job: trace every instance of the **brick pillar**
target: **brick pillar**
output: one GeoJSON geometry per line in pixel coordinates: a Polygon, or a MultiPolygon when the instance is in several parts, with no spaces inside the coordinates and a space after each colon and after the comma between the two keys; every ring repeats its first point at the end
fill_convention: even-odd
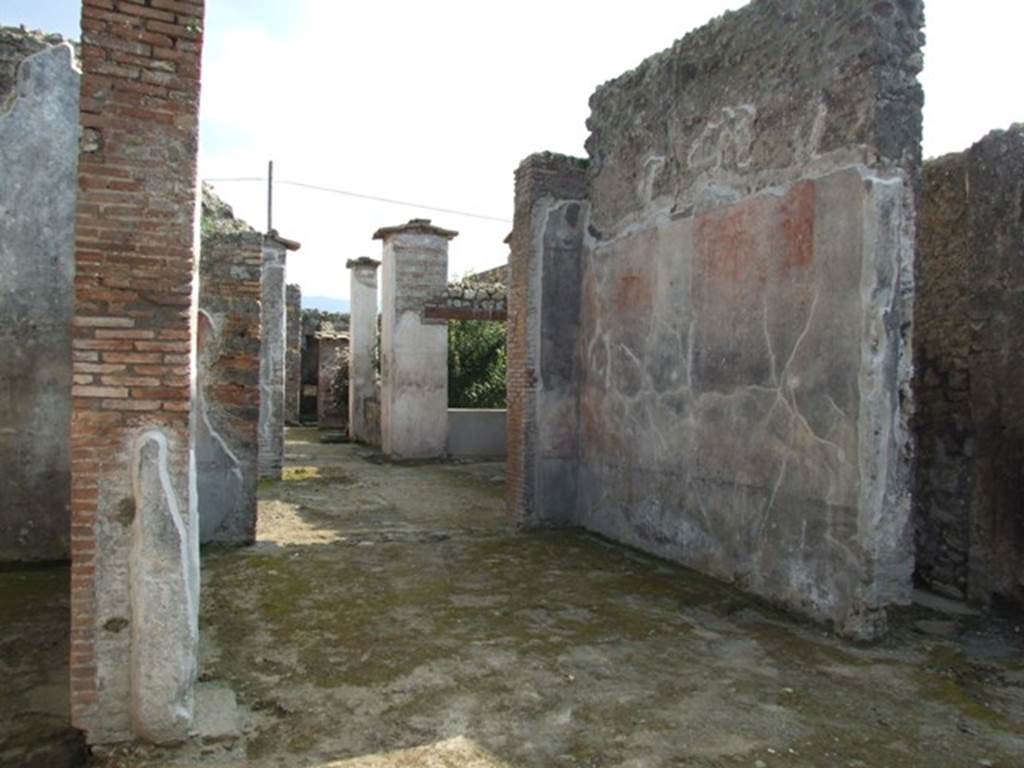
{"type": "Polygon", "coordinates": [[[432,226],[429,220],[415,219],[404,225],[377,230],[373,238],[383,240],[383,275],[381,341],[382,384],[381,393],[381,432],[383,453],[395,458],[426,458],[443,456],[445,450],[447,431],[447,321],[424,319],[423,310],[426,301],[442,296],[447,286],[447,243],[459,233],[432,226]]]}
{"type": "Polygon", "coordinates": [[[352,441],[368,442],[371,435],[379,431],[367,425],[366,400],[376,400],[377,391],[374,355],[377,339],[377,272],[380,262],[367,257],[347,261],[346,266],[350,271],[350,333],[349,364],[349,434],[352,441]]]}
{"type": "Polygon", "coordinates": [[[203,239],[200,263],[198,350],[198,376],[196,434],[197,485],[201,543],[248,544],[255,540],[256,512],[258,419],[260,399],[259,380],[261,336],[260,305],[263,237],[257,232],[212,235],[203,239]]]}
{"type": "Polygon", "coordinates": [[[273,230],[264,237],[261,291],[262,344],[260,359],[260,387],[261,393],[259,419],[259,477],[279,479],[281,475],[284,447],[286,359],[286,304],[285,273],[287,252],[300,248],[298,243],[282,238],[273,230]]]}
{"type": "Polygon", "coordinates": [[[511,517],[524,526],[572,523],[575,512],[577,463],[579,391],[578,374],[582,245],[586,182],[585,169],[581,161],[560,155],[540,154],[526,158],[516,171],[514,226],[511,239],[508,309],[507,434],[507,466],[506,505],[511,517]]]}
{"type": "Polygon", "coordinates": [[[286,288],[286,374],[285,397],[285,423],[291,425],[298,424],[300,419],[301,374],[301,348],[302,338],[301,315],[301,288],[295,284],[288,284],[286,288]]]}
{"type": "Polygon", "coordinates": [[[72,721],[93,744],[139,737],[161,742],[185,738],[191,725],[198,635],[198,543],[191,416],[198,186],[196,172],[203,0],[177,0],[146,5],[124,0],[83,0],[82,25],[81,145],[76,223],[76,280],[73,328],[72,446],[72,617],[70,665],[72,721]]]}

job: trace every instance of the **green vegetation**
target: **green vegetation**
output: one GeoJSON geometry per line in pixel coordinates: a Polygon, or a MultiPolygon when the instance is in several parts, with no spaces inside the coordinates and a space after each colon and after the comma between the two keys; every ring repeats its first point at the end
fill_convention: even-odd
{"type": "Polygon", "coordinates": [[[448,374],[449,408],[506,408],[506,329],[504,323],[474,320],[453,320],[448,322],[448,374]]]}

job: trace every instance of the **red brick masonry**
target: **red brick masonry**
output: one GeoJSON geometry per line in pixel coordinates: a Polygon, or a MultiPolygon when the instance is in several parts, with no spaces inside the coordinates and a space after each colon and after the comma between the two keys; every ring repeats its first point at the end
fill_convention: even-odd
{"type": "Polygon", "coordinates": [[[127,552],[106,550],[97,533],[107,526],[129,524],[133,514],[130,457],[132,439],[145,429],[159,428],[169,437],[171,477],[187,479],[193,345],[193,283],[195,271],[196,163],[203,0],[82,0],[82,35],[81,144],[76,232],[75,314],[73,323],[72,500],[72,638],[70,663],[72,721],[96,740],[124,736],[123,698],[127,697],[126,673],[106,668],[99,645],[116,657],[127,647],[130,630],[107,615],[101,603],[114,601],[118,620],[130,618],[127,595],[109,595],[97,588],[97,573],[106,570],[112,575],[126,567],[127,552]],[[119,716],[106,716],[107,701],[119,716]]]}

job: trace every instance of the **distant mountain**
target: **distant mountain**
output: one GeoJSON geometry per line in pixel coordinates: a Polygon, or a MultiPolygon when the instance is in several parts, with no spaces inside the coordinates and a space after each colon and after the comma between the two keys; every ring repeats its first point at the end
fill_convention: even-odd
{"type": "Polygon", "coordinates": [[[303,295],[301,302],[303,309],[318,309],[325,312],[348,313],[350,309],[350,303],[348,299],[342,299],[324,296],[307,296],[303,295]]]}

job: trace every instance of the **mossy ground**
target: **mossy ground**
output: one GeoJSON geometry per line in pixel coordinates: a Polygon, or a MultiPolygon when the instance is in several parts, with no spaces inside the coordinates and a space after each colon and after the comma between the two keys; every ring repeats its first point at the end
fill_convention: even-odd
{"type": "Polygon", "coordinates": [[[888,641],[872,647],[854,646],[698,574],[574,530],[518,534],[503,513],[501,464],[389,464],[356,445],[320,445],[313,430],[291,430],[285,478],[261,489],[259,542],[248,550],[212,550],[203,559],[202,676],[232,685],[246,720],[238,743],[124,752],[110,765],[329,766],[449,766],[463,768],[518,766],[831,766],[1015,766],[1024,765],[1024,681],[1013,658],[973,657],[962,643],[914,633],[915,612],[902,618],[888,641]]]}

